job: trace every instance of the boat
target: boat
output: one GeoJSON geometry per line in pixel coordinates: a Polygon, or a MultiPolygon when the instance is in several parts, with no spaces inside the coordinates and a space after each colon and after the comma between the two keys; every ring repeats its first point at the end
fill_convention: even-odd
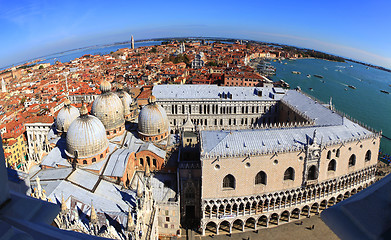
{"type": "Polygon", "coordinates": [[[323,76],[314,74],[314,76],[319,78],[323,78],[323,76]]]}
{"type": "Polygon", "coordinates": [[[292,71],[293,74],[301,74],[301,72],[297,71],[292,71]]]}
{"type": "Polygon", "coordinates": [[[380,92],[384,93],[389,94],[389,92],[384,90],[380,90],[380,92]]]}
{"type": "Polygon", "coordinates": [[[313,91],[313,88],[309,88],[310,91],[313,91]]]}
{"type": "Polygon", "coordinates": [[[348,85],[349,88],[356,89],[356,87],[352,85],[348,85]]]}
{"type": "Polygon", "coordinates": [[[323,83],[325,83],[325,81],[323,80],[320,81],[323,83]]]}
{"type": "Polygon", "coordinates": [[[353,67],[353,65],[350,65],[350,67],[353,67]]]}
{"type": "Polygon", "coordinates": [[[346,88],[343,90],[347,91],[349,89],[346,88]]]}
{"type": "Polygon", "coordinates": [[[312,76],[309,74],[307,74],[307,78],[310,78],[312,76]]]}

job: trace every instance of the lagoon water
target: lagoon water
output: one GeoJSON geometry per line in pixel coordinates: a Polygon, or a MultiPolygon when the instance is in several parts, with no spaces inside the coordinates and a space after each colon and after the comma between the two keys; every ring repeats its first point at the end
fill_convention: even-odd
{"type": "MultiPolygon", "coordinates": [[[[282,79],[290,84],[291,88],[300,87],[302,91],[324,102],[329,102],[331,96],[335,108],[341,111],[363,123],[379,131],[382,130],[384,136],[391,137],[391,94],[380,93],[380,89],[391,92],[391,73],[372,68],[368,68],[363,65],[351,62],[341,63],[328,61],[317,59],[299,59],[297,60],[285,60],[281,63],[277,61],[271,64],[277,68],[276,75],[271,78],[275,81],[282,79]],[[298,71],[302,74],[292,74],[292,71],[298,71]],[[323,78],[314,77],[314,74],[323,76],[323,78]],[[356,89],[348,88],[349,85],[355,86],[356,89]],[[306,77],[309,73],[312,77],[306,77]]],[[[45,62],[49,62],[52,64],[57,60],[63,62],[67,62],[81,56],[88,54],[107,54],[120,48],[130,47],[129,43],[109,46],[98,46],[51,55],[46,57],[45,62]]],[[[383,138],[381,146],[382,151],[391,154],[391,141],[383,138]]],[[[161,41],[152,41],[148,42],[136,42],[135,47],[156,45],[160,45],[161,41]]]]}
{"type": "MultiPolygon", "coordinates": [[[[132,44],[128,43],[124,43],[126,44],[111,45],[107,46],[96,46],[69,51],[61,53],[58,53],[50,55],[44,57],[44,63],[49,63],[53,64],[58,60],[61,62],[68,62],[77,58],[81,57],[86,54],[99,55],[109,54],[110,52],[114,52],[122,48],[130,48],[132,44]]],[[[135,48],[145,46],[161,45],[161,41],[148,41],[146,42],[135,42],[135,48]]]]}
{"type": "MultiPolygon", "coordinates": [[[[291,89],[300,86],[302,91],[318,99],[323,102],[329,102],[331,96],[336,109],[341,111],[361,122],[379,131],[382,130],[384,136],[391,137],[391,94],[380,93],[380,89],[391,92],[391,73],[376,69],[367,67],[360,64],[349,62],[344,63],[334,62],[317,59],[299,59],[297,60],[285,60],[281,62],[272,62],[272,65],[276,67],[276,75],[271,78],[275,81],[282,79],[290,84],[291,89]],[[292,74],[292,71],[298,71],[302,74],[292,74]],[[314,74],[323,76],[323,78],[314,77],[314,74]],[[349,84],[357,88],[356,89],[348,88],[349,84]],[[309,73],[312,77],[306,77],[309,73]]],[[[391,153],[391,141],[384,138],[382,138],[381,150],[386,153],[391,153]]]]}

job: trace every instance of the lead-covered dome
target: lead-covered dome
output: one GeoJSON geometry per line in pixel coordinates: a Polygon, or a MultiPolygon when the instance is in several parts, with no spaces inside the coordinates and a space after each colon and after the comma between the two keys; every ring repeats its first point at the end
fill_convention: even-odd
{"type": "Polygon", "coordinates": [[[130,107],[131,106],[133,101],[131,96],[125,91],[123,89],[122,85],[119,85],[116,93],[121,100],[124,108],[124,116],[131,114],[130,107]]]}
{"type": "Polygon", "coordinates": [[[167,115],[165,110],[160,106],[156,103],[156,99],[153,95],[149,99],[149,104],[143,107],[139,113],[138,122],[138,131],[141,139],[146,140],[150,140],[155,141],[160,140],[168,136],[169,127],[169,123],[167,115]]]}
{"type": "Polygon", "coordinates": [[[80,116],[73,121],[69,127],[66,138],[66,153],[69,158],[84,159],[89,158],[91,159],[101,154],[106,152],[108,148],[108,140],[106,136],[106,132],[104,127],[100,120],[97,118],[88,114],[87,108],[83,105],[80,111],[80,116]]]}
{"type": "Polygon", "coordinates": [[[107,131],[120,129],[124,129],[124,125],[125,121],[124,116],[124,110],[121,99],[114,93],[110,92],[111,88],[111,84],[107,81],[103,80],[100,87],[102,94],[95,99],[93,103],[91,112],[95,116],[102,122],[104,126],[107,131]]]}
{"type": "Polygon", "coordinates": [[[79,115],[79,111],[76,107],[72,106],[70,101],[68,100],[70,99],[66,99],[64,103],[64,106],[59,112],[56,119],[56,130],[59,132],[67,132],[68,129],[70,125],[80,114],[79,115]]]}

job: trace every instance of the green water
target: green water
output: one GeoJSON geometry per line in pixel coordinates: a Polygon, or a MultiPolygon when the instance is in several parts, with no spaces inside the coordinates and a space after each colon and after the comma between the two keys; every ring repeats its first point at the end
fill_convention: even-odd
{"type": "MultiPolygon", "coordinates": [[[[316,59],[302,59],[290,61],[285,59],[282,63],[272,61],[272,65],[277,69],[276,74],[272,79],[275,81],[282,79],[290,84],[291,89],[301,86],[302,91],[324,102],[329,102],[331,96],[335,108],[341,111],[378,131],[382,130],[384,136],[391,137],[391,94],[386,94],[379,91],[385,90],[391,93],[391,73],[367,67],[363,65],[350,62],[344,63],[333,62],[316,59]],[[302,74],[292,74],[291,71],[298,71],[302,74]],[[315,77],[314,74],[323,76],[323,79],[315,77]],[[349,88],[348,85],[354,85],[356,89],[349,88]],[[309,73],[311,77],[307,77],[309,73]]],[[[391,141],[384,138],[382,138],[381,150],[387,153],[391,153],[391,141]]]]}

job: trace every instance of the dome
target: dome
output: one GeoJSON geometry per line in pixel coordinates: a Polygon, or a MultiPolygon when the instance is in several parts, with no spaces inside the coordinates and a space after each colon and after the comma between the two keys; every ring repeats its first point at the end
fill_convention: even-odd
{"type": "Polygon", "coordinates": [[[124,114],[125,116],[130,114],[130,107],[133,101],[131,96],[125,91],[122,88],[122,86],[119,86],[117,91],[116,93],[121,100],[124,108],[124,114]]]}
{"type": "Polygon", "coordinates": [[[156,104],[156,98],[152,95],[149,100],[149,104],[143,107],[139,114],[138,121],[138,131],[141,138],[150,137],[154,137],[159,136],[158,139],[162,139],[162,136],[167,137],[169,128],[169,123],[168,118],[166,112],[160,105],[156,104]]]}
{"type": "Polygon", "coordinates": [[[111,87],[111,83],[105,80],[103,80],[100,85],[100,89],[102,93],[108,92],[110,91],[112,86],[111,87]]]}
{"type": "Polygon", "coordinates": [[[57,116],[56,123],[56,128],[58,132],[67,132],[68,129],[71,123],[80,115],[78,109],[75,107],[70,105],[70,102],[67,98],[64,103],[64,107],[60,110],[57,116]]]}
{"type": "Polygon", "coordinates": [[[95,116],[102,122],[106,130],[110,130],[118,128],[124,126],[125,121],[124,116],[124,109],[123,104],[120,98],[115,94],[110,92],[111,86],[109,82],[103,81],[101,85],[102,94],[95,99],[93,103],[91,112],[95,116]]]}
{"type": "Polygon", "coordinates": [[[93,116],[89,115],[84,105],[81,110],[81,115],[73,121],[69,127],[66,138],[66,154],[71,158],[76,158],[80,159],[93,157],[105,151],[108,147],[108,140],[106,136],[106,132],[104,127],[100,120],[93,116]]]}

